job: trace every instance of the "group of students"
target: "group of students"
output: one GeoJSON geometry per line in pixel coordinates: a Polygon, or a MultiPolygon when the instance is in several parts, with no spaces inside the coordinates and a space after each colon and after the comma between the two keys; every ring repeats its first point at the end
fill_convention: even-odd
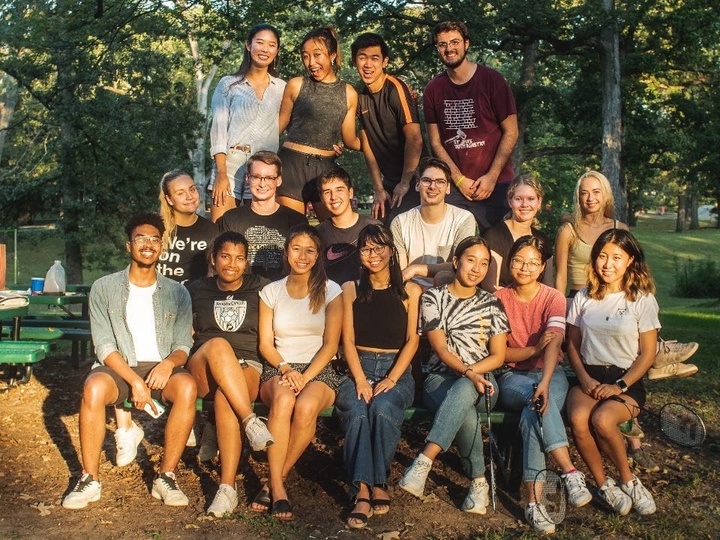
{"type": "MultiPolygon", "coordinates": [[[[488,502],[481,424],[485,396],[509,410],[521,411],[524,483],[531,484],[550,453],[561,469],[571,503],[580,507],[593,499],[582,474],[571,462],[562,412],[565,406],[576,445],[598,488],[598,496],[619,514],[656,512],[652,496],[631,471],[619,425],[636,417],[645,400],[642,378],[650,368],[688,375],[693,369],[676,361],[654,366],[660,327],[652,280],[640,247],[624,225],[612,219],[613,199],[607,178],[593,170],[578,180],[574,217],[560,231],[555,249],[534,224],[544,196],[537,179],[522,174],[499,191],[508,214],[502,221],[446,206],[446,194],[473,200],[492,198],[494,181],[483,175],[473,182],[456,172],[457,166],[434,157],[419,162],[423,147],[415,148],[417,120],[400,127],[406,158],[392,185],[377,184],[374,214],[392,225],[353,217],[347,231],[341,223],[353,194],[349,176],[334,165],[339,140],[349,149],[364,150],[374,184],[381,176],[365,130],[354,133],[358,93],[335,76],[341,59],[335,34],[327,28],[308,33],[299,47],[308,74],[285,83],[276,77],[280,36],[270,24],[252,28],[239,73],[221,80],[213,98],[212,152],[215,163],[212,222],[196,214],[200,197],[191,176],[177,170],[165,175],[160,185],[160,214],[135,217],[126,227],[130,267],[96,282],[90,294],[91,324],[98,362],[86,381],[79,415],[83,475],[63,501],[65,508],[83,508],[101,497],[101,485],[97,478],[106,406],[116,405],[117,465],[130,464],[145,433],[121,406],[128,398],[138,409],[172,403],[166,427],[165,452],[151,494],[172,506],[189,504],[173,474],[192,429],[196,396],[214,400],[213,431],[220,454],[220,486],[207,512],[220,517],[239,505],[235,479],[241,454],[242,430],[253,450],[268,450],[269,478],[248,507],[286,521],[295,518],[285,479],[314,436],[318,413],[334,404],[345,434],[344,453],[353,505],[346,524],[362,529],[372,516],[390,512],[389,472],[400,437],[405,411],[414,401],[416,384],[422,384],[423,404],[436,414],[424,448],[400,480],[400,488],[421,497],[433,460],[455,442],[470,485],[461,510],[484,515],[488,502]],[[336,282],[328,278],[327,239],[349,233],[355,270],[336,282]],[[331,218],[316,229],[304,217],[307,188],[315,188],[331,218]],[[422,336],[432,348],[424,380],[414,378],[412,365],[422,336]],[[570,389],[562,365],[562,342],[580,384],[570,389]],[[420,205],[389,217],[386,212],[419,193],[420,205]],[[270,408],[266,424],[253,413],[252,403],[258,398],[270,408]],[[619,484],[606,475],[602,451],[617,469],[619,484]],[[444,245],[423,236],[436,225],[444,245]],[[541,403],[543,430],[539,426],[533,403],[541,403]],[[417,253],[417,247],[431,244],[441,251],[417,253]],[[477,236],[477,222],[493,225],[477,236]],[[568,275],[574,297],[566,304],[568,275]],[[279,149],[279,133],[288,135],[279,149]]],[[[436,45],[449,71],[463,65],[454,52],[469,45],[463,26],[453,23],[435,31],[436,45]]],[[[536,530],[549,534],[555,527],[530,489],[525,517],[536,530]]],[[[371,79],[373,62],[387,65],[387,55],[365,58],[377,45],[352,47],[360,74],[371,79]]],[[[397,93],[407,93],[399,83],[390,81],[397,93]]],[[[462,139],[459,148],[470,148],[472,140],[462,139]]]]}
{"type": "MultiPolygon", "coordinates": [[[[220,486],[207,512],[220,517],[238,505],[235,480],[241,453],[241,426],[253,450],[268,450],[269,478],[248,508],[286,520],[294,517],[284,480],[314,436],[318,413],[334,404],[345,434],[344,455],[348,470],[349,491],[356,501],[347,522],[353,529],[365,526],[371,516],[390,511],[388,476],[400,436],[405,410],[413,403],[415,384],[411,364],[423,335],[432,348],[422,392],[424,405],[436,414],[424,448],[400,481],[400,488],[421,497],[433,460],[455,442],[470,485],[461,510],[483,514],[489,502],[479,412],[484,411],[484,393],[508,410],[520,410],[523,441],[523,480],[530,484],[545,466],[545,454],[549,452],[562,470],[571,503],[579,507],[592,500],[583,475],[571,463],[562,415],[567,395],[568,418],[579,451],[599,488],[598,495],[620,514],[655,512],[653,498],[631,471],[618,425],[637,416],[645,397],[642,378],[654,362],[659,322],[652,281],[641,248],[627,230],[611,227],[600,234],[589,255],[586,286],[573,297],[567,316],[565,295],[541,281],[553,252],[539,230],[524,235],[542,204],[542,190],[534,178],[520,175],[507,191],[510,214],[501,225],[520,236],[501,247],[492,241],[493,234],[463,238],[452,250],[451,271],[446,283],[425,289],[413,280],[405,280],[391,229],[377,222],[360,229],[356,245],[361,264],[357,278],[340,285],[326,278],[323,243],[316,229],[304,223],[291,227],[282,247],[287,275],[275,282],[248,272],[249,241],[239,232],[227,231],[206,240],[212,274],[177,286],[177,305],[162,308],[174,313],[172,329],[181,344],[193,330],[184,359],[163,336],[163,328],[140,316],[134,294],[147,288],[131,276],[134,267],[143,267],[150,291],[169,287],[156,270],[166,245],[184,238],[183,214],[194,215],[200,200],[190,177],[167,174],[160,186],[164,220],[154,214],[127,226],[131,268],[122,273],[130,295],[110,300],[107,276],[94,285],[91,295],[91,322],[99,363],[88,378],[81,407],[81,446],[85,474],[63,502],[66,508],[81,508],[101,496],[97,478],[102,428],[88,436],[92,414],[130,398],[136,407],[153,406],[151,396],[173,405],[168,420],[165,455],[152,494],[170,505],[188,504],[172,474],[192,425],[193,408],[177,406],[197,396],[212,398],[220,461],[220,486]],[[158,376],[160,363],[136,361],[150,354],[137,345],[154,325],[160,345],[151,357],[173,360],[170,371],[158,376]],[[566,336],[568,357],[580,384],[569,391],[560,346],[566,336]],[[252,411],[252,403],[258,397],[270,407],[266,426],[252,411]],[[170,382],[175,374],[191,378],[194,391],[179,392],[170,382]],[[609,456],[619,475],[619,485],[605,473],[601,450],[609,456]],[[482,287],[493,268],[498,275],[493,295],[482,287]],[[130,336],[119,336],[118,316],[127,318],[130,336]],[[531,404],[542,402],[543,432],[531,404]],[[147,394],[136,389],[132,376],[145,380],[147,394]],[[107,392],[102,400],[90,382],[97,382],[107,392]],[[125,358],[119,370],[114,355],[118,349],[125,358]],[[347,367],[347,374],[335,367],[340,356],[347,367]],[[128,303],[125,309],[112,309],[117,301],[128,303]],[[124,368],[138,369],[131,377],[124,368]]],[[[129,419],[116,432],[119,466],[133,461],[143,430],[129,419]]],[[[530,490],[525,516],[535,529],[547,533],[555,527],[530,490]]],[[[586,176],[578,182],[578,204],[582,204],[586,176]]],[[[202,248],[203,241],[180,241],[202,248]]],[[[611,202],[602,191],[602,207],[611,202]]],[[[433,173],[419,170],[419,179],[433,173]]]]}

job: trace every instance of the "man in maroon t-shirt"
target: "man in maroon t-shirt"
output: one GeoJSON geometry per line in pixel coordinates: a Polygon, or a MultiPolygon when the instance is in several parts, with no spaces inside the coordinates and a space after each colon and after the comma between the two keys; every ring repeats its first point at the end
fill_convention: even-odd
{"type": "Polygon", "coordinates": [[[441,60],[447,69],[429,82],[424,91],[423,105],[430,145],[434,155],[450,165],[454,186],[446,202],[468,209],[474,214],[482,231],[500,222],[508,209],[506,198],[508,184],[515,177],[510,159],[518,136],[517,114],[513,94],[507,82],[497,71],[471,62],[466,56],[470,43],[466,24],[459,22],[442,22],[433,29],[434,42],[441,60]]]}

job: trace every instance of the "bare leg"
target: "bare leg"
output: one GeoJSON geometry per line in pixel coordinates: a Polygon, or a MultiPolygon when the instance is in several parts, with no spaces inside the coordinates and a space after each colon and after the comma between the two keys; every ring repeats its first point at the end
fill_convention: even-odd
{"type": "Polygon", "coordinates": [[[105,373],[91,373],[85,381],[80,408],[79,427],[81,451],[81,457],[84,471],[97,478],[99,469],[100,454],[105,434],[105,408],[117,399],[119,391],[111,376],[105,373]]]}
{"type": "Polygon", "coordinates": [[[240,431],[240,422],[220,389],[215,394],[214,404],[217,433],[217,439],[220,456],[220,483],[234,486],[242,448],[242,439],[240,431]]]}
{"type": "Polygon", "coordinates": [[[123,408],[125,407],[121,404],[113,408],[115,409],[116,424],[118,429],[122,428],[127,429],[131,427],[132,419],[132,414],[130,410],[123,408]]]}
{"type": "MultiPolygon", "coordinates": [[[[625,441],[617,424],[631,419],[631,413],[624,405],[615,401],[606,400],[596,409],[591,418],[592,424],[599,446],[615,465],[622,483],[626,483],[633,479],[633,475],[628,463],[625,441]]],[[[631,398],[624,396],[627,401],[637,405],[631,398]]]]}
{"type": "Polygon", "coordinates": [[[164,450],[159,472],[163,473],[173,471],[179,462],[195,418],[195,403],[197,395],[197,387],[192,376],[187,373],[176,373],[170,377],[162,393],[163,400],[172,403],[169,416],[166,425],[164,450]]]}
{"type": "Polygon", "coordinates": [[[602,486],[607,478],[604,471],[602,455],[592,432],[591,418],[598,401],[584,393],[579,387],[574,387],[569,390],[567,401],[567,410],[572,431],[576,446],[598,486],[602,486]]]}
{"type": "MultiPolygon", "coordinates": [[[[269,468],[269,484],[270,492],[274,501],[288,498],[284,486],[283,466],[286,460],[290,435],[290,424],[296,401],[295,393],[289,388],[278,384],[279,377],[276,376],[263,384],[260,390],[261,400],[268,405],[270,409],[267,425],[273,435],[275,442],[268,448],[267,453],[269,468]]],[[[263,510],[254,506],[252,507],[257,510],[263,510]]]]}
{"type": "MultiPolygon", "coordinates": [[[[229,342],[222,338],[214,338],[205,343],[188,361],[187,368],[196,381],[199,395],[204,397],[217,388],[221,389],[227,401],[234,411],[238,418],[243,419],[252,413],[250,393],[246,379],[246,371],[241,367],[229,342]]],[[[254,385],[255,394],[258,386],[254,385]]]]}
{"type": "Polygon", "coordinates": [[[335,393],[324,383],[317,381],[312,381],[301,391],[297,398],[292,419],[287,454],[283,468],[283,478],[286,478],[288,474],[314,437],[317,427],[317,418],[319,413],[334,403],[335,393]]]}

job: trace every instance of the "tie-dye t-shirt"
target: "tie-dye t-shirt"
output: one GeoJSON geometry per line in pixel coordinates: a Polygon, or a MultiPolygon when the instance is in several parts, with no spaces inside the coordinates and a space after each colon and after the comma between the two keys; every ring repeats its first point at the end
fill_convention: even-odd
{"type": "MultiPolygon", "coordinates": [[[[431,330],[440,329],[445,333],[448,349],[455,354],[467,365],[471,365],[489,356],[488,343],[490,338],[499,334],[510,332],[510,327],[502,304],[498,298],[478,288],[476,294],[468,298],[458,298],[451,294],[447,285],[427,290],[422,296],[419,324],[419,334],[425,334],[431,330]]],[[[447,368],[434,351],[428,365],[430,372],[448,371],[447,368]]]]}

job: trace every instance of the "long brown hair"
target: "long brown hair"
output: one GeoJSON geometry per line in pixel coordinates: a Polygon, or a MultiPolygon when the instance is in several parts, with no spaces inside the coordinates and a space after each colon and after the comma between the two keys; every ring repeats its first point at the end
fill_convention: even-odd
{"type": "Polygon", "coordinates": [[[307,224],[300,224],[292,227],[289,232],[284,244],[284,253],[285,263],[288,267],[288,253],[289,247],[293,240],[299,236],[305,235],[309,237],[315,245],[318,252],[318,259],[310,271],[310,275],[308,283],[309,304],[312,314],[318,313],[320,309],[324,307],[326,295],[327,278],[324,266],[324,255],[323,244],[321,239],[315,228],[307,224]]]}
{"type": "Polygon", "coordinates": [[[623,277],[622,287],[628,300],[635,301],[640,294],[655,294],[655,285],[643,251],[640,245],[630,232],[622,229],[609,229],[600,235],[591,250],[591,260],[587,267],[588,287],[588,295],[592,298],[598,300],[603,299],[606,293],[606,287],[595,267],[595,262],[606,244],[611,243],[619,247],[633,259],[623,277]]]}

